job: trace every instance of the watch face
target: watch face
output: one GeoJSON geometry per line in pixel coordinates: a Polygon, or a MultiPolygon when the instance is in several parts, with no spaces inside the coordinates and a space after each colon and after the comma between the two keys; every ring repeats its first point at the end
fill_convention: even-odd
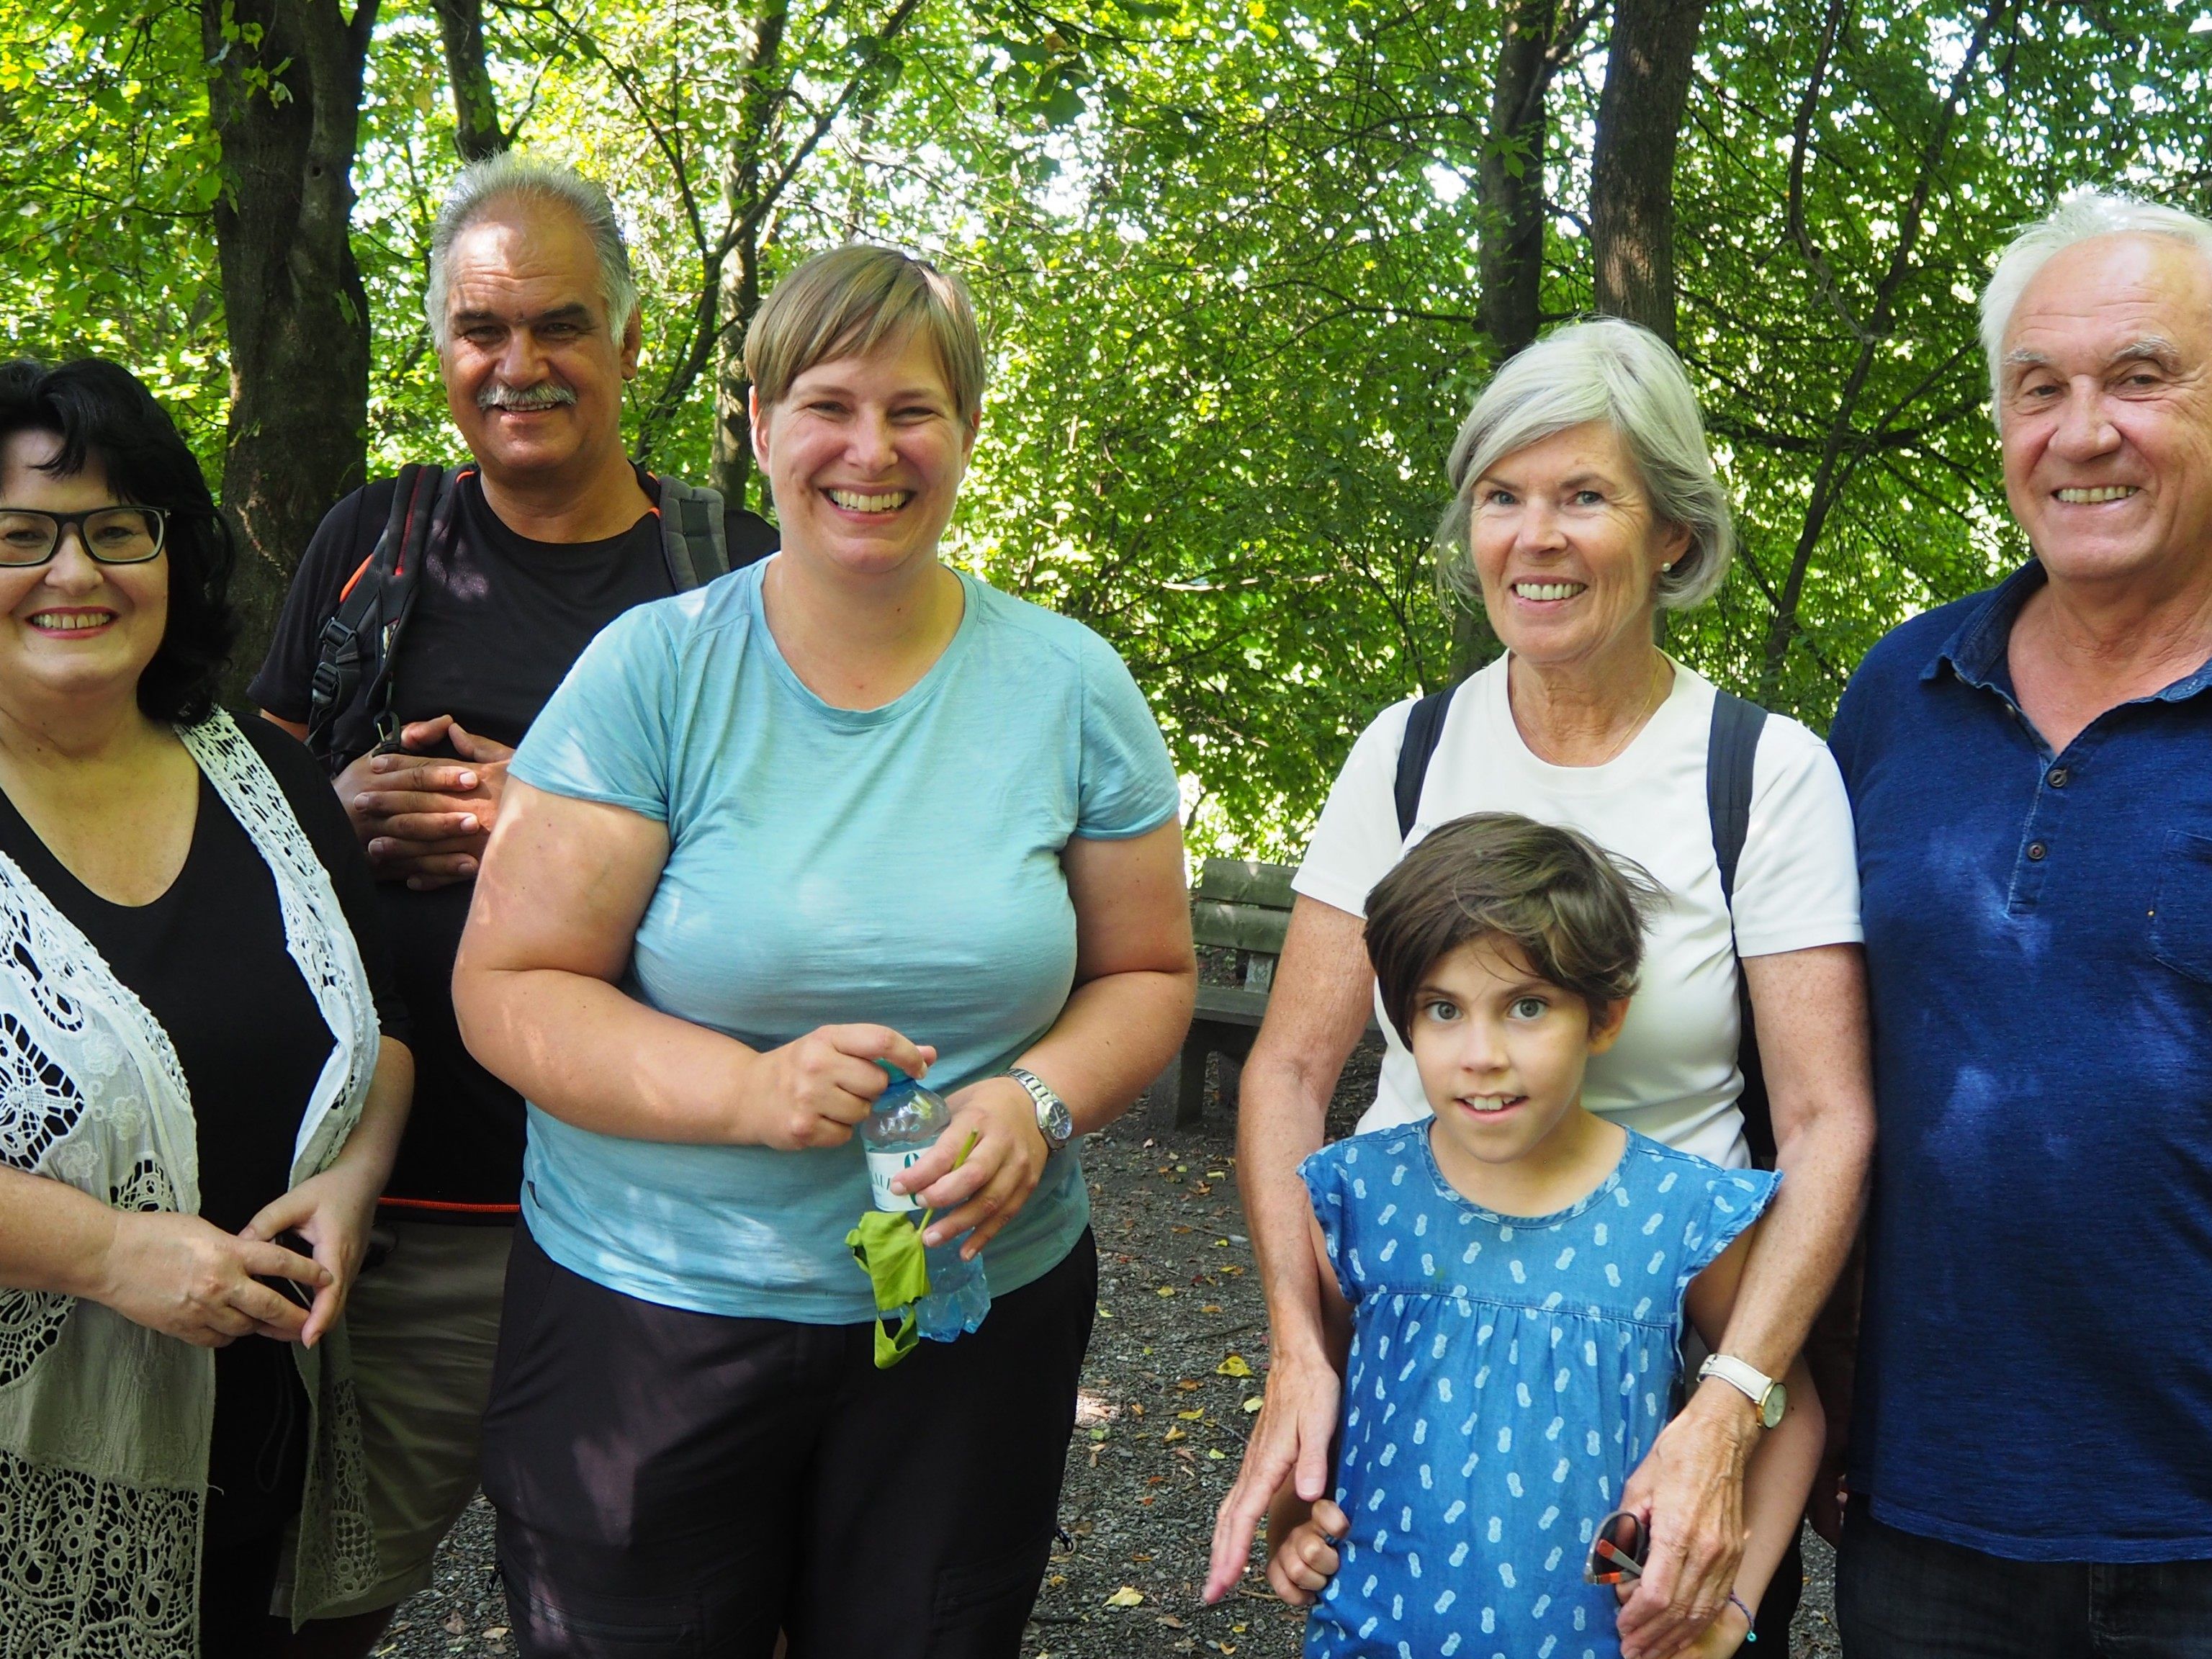
{"type": "Polygon", "coordinates": [[[1072,1116],[1065,1103],[1055,1097],[1042,1112],[1047,1138],[1055,1150],[1065,1145],[1073,1136],[1072,1116]]]}
{"type": "Polygon", "coordinates": [[[1787,1397],[1785,1387],[1778,1382],[1771,1385],[1761,1405],[1761,1418],[1764,1426],[1770,1430],[1778,1427],[1784,1419],[1787,1407],[1787,1397]]]}

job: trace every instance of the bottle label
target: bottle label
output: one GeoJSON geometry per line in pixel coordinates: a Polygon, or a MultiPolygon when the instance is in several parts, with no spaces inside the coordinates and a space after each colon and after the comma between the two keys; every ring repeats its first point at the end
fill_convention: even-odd
{"type": "Polygon", "coordinates": [[[920,1160],[927,1148],[883,1151],[869,1150],[866,1152],[873,1203],[876,1209],[890,1212],[911,1212],[923,1207],[917,1195],[893,1194],[889,1185],[891,1180],[920,1160]]]}

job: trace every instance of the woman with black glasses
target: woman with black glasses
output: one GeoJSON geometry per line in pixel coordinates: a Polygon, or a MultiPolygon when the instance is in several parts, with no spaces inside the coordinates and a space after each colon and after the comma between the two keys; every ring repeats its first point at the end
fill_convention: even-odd
{"type": "Polygon", "coordinates": [[[168,1658],[276,1653],[286,1626],[270,1614],[281,1552],[297,1543],[289,1613],[299,1619],[374,1580],[340,1317],[405,1114],[413,1067],[354,937],[374,926],[373,889],[345,817],[305,750],[264,721],[242,728],[211,703],[234,625],[226,592],[232,550],[194,458],[144,387],[115,364],[88,359],[48,370],[27,362],[0,366],[0,1624],[9,1652],[168,1658]]]}

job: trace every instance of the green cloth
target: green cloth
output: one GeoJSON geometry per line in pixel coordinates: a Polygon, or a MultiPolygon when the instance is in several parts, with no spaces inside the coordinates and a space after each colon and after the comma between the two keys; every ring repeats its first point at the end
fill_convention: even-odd
{"type": "Polygon", "coordinates": [[[872,1283],[878,1315],[874,1333],[874,1363],[878,1369],[888,1369],[902,1358],[917,1344],[916,1304],[930,1292],[925,1249],[920,1230],[910,1222],[906,1212],[869,1210],[846,1236],[846,1244],[872,1283]],[[896,1316],[896,1332],[885,1329],[887,1320],[896,1316]]]}

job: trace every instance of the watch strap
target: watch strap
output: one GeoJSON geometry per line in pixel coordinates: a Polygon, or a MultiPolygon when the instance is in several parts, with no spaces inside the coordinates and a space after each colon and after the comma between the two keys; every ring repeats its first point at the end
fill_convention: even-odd
{"type": "Polygon", "coordinates": [[[1072,1138],[1072,1115],[1064,1100],[1036,1074],[1018,1066],[1010,1067],[1007,1074],[1029,1093],[1035,1105],[1037,1127],[1050,1152],[1059,1152],[1072,1138]]]}
{"type": "Polygon", "coordinates": [[[1709,1376],[1717,1377],[1745,1395],[1764,1416],[1777,1382],[1745,1361],[1729,1355],[1717,1353],[1708,1356],[1698,1371],[1700,1380],[1709,1376]]]}

